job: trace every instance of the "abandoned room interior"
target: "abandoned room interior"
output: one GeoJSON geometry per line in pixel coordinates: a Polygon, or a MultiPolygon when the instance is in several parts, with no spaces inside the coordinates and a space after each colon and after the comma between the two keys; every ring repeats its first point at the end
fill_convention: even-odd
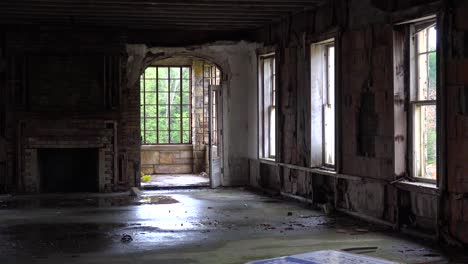
{"type": "Polygon", "coordinates": [[[269,263],[468,263],[468,50],[468,1],[460,0],[56,0],[0,1],[0,263],[205,263],[224,264],[269,263]]]}

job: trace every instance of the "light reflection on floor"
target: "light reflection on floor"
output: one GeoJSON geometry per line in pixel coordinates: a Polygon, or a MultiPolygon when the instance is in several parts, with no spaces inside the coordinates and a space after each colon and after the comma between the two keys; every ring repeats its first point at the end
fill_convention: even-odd
{"type": "Polygon", "coordinates": [[[424,243],[389,233],[377,226],[372,226],[347,216],[336,216],[330,217],[299,204],[253,193],[240,189],[215,189],[145,191],[140,198],[130,197],[128,193],[114,194],[83,194],[73,195],[12,197],[6,200],[0,200],[0,263],[97,263],[169,263],[173,264],[196,263],[236,264],[256,260],[326,249],[336,249],[376,246],[376,250],[364,254],[402,262],[415,263],[439,261],[441,253],[424,243]],[[131,235],[132,241],[126,244],[121,240],[124,235],[131,235]],[[356,233],[357,228],[369,231],[356,233]]]}
{"type": "MultiPolygon", "coordinates": [[[[197,220],[200,216],[200,210],[207,209],[201,207],[200,202],[183,195],[169,195],[167,196],[177,201],[177,203],[165,204],[144,204],[136,208],[136,215],[142,225],[159,228],[163,231],[166,230],[185,230],[200,229],[187,219],[197,220]]],[[[151,195],[147,196],[151,198],[151,195]]]]}

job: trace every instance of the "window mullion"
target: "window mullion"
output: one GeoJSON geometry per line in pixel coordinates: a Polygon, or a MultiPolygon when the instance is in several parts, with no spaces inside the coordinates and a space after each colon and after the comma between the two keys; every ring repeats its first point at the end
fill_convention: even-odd
{"type": "Polygon", "coordinates": [[[146,143],[146,76],[144,71],[143,76],[143,141],[145,145],[146,143]]]}
{"type": "Polygon", "coordinates": [[[180,129],[179,127],[180,134],[179,132],[180,141],[181,145],[183,142],[183,117],[182,119],[183,113],[183,109],[182,105],[183,105],[182,99],[183,101],[182,88],[182,84],[183,86],[182,79],[182,67],[179,68],[180,73],[179,77],[179,91],[180,97],[179,102],[180,114],[179,112],[180,129]]]}
{"type": "Polygon", "coordinates": [[[159,67],[156,67],[156,104],[155,108],[156,114],[156,121],[155,119],[156,125],[156,144],[159,144],[159,139],[160,135],[159,128],[159,67]]]}
{"type": "Polygon", "coordinates": [[[170,127],[171,119],[171,109],[170,105],[171,101],[170,95],[171,85],[170,68],[171,67],[167,67],[168,71],[168,92],[167,90],[168,98],[167,104],[168,110],[167,115],[167,119],[168,139],[168,144],[171,144],[171,131],[170,127]]]}

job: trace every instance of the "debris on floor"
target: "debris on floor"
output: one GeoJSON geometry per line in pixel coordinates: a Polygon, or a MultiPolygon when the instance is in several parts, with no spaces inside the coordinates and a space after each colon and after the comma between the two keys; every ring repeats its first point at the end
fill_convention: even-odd
{"type": "Polygon", "coordinates": [[[121,242],[124,243],[129,243],[133,241],[133,240],[132,236],[128,235],[129,234],[124,234],[121,239],[121,242]]]}

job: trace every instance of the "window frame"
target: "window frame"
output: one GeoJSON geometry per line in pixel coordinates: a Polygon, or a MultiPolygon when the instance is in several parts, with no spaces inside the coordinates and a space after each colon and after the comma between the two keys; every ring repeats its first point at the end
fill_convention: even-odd
{"type": "Polygon", "coordinates": [[[192,145],[192,65],[152,65],[147,67],[140,77],[140,97],[143,96],[140,100],[140,120],[143,122],[140,126],[141,134],[141,139],[142,145],[152,146],[155,145],[192,145]],[[170,101],[171,87],[170,88],[171,80],[171,74],[170,72],[171,68],[179,68],[179,75],[180,89],[179,87],[180,101],[178,104],[173,104],[169,101],[165,104],[160,104],[159,101],[159,80],[166,80],[168,83],[168,98],[170,101]],[[146,107],[151,106],[155,107],[156,130],[146,130],[146,107]],[[156,104],[146,104],[146,80],[155,80],[155,91],[153,92],[156,96],[156,104]],[[167,118],[168,130],[159,130],[159,106],[167,106],[168,115],[167,118]],[[171,143],[171,131],[180,131],[180,143],[171,143]],[[152,132],[156,133],[156,143],[147,143],[146,136],[147,132],[152,132]],[[171,105],[178,105],[180,109],[180,117],[173,117],[171,114],[171,105]],[[180,129],[176,130],[171,130],[171,119],[180,119],[180,129]],[[159,143],[159,134],[163,131],[168,133],[168,142],[164,143],[159,143]],[[168,73],[167,78],[159,78],[159,68],[167,68],[168,73]],[[155,78],[146,78],[146,71],[150,68],[155,68],[155,78]],[[189,115],[187,118],[182,117],[183,107],[188,105],[189,115]],[[184,130],[183,120],[188,118],[189,130],[184,130]],[[188,80],[188,92],[183,91],[183,82],[188,80]],[[188,68],[188,79],[183,77],[183,69],[188,68]],[[188,103],[183,102],[183,93],[188,93],[188,103]],[[188,141],[184,142],[183,132],[188,132],[188,141]],[[141,111],[143,107],[143,114],[141,111]]]}
{"type": "Polygon", "coordinates": [[[440,33],[437,27],[437,17],[430,18],[416,21],[409,24],[409,62],[410,82],[408,87],[409,91],[409,106],[408,117],[411,139],[408,143],[408,147],[411,151],[411,158],[409,159],[410,177],[416,181],[435,184],[438,182],[439,160],[439,149],[438,138],[440,137],[439,128],[439,115],[438,98],[440,97],[439,88],[439,46],[438,36],[440,33]],[[422,175],[423,160],[422,157],[422,144],[417,142],[422,142],[421,135],[416,135],[421,133],[421,128],[417,128],[417,123],[421,124],[421,120],[417,121],[417,111],[424,106],[433,106],[436,108],[435,113],[435,131],[436,135],[435,150],[436,158],[435,162],[436,166],[436,179],[427,178],[417,175],[422,175]],[[432,53],[436,54],[436,99],[419,99],[420,88],[419,79],[420,78],[419,57],[422,55],[428,55],[432,53]],[[429,51],[429,35],[427,38],[427,51],[419,52],[419,48],[418,37],[415,35],[422,30],[426,30],[433,26],[436,28],[436,46],[433,51],[429,51]],[[418,30],[421,25],[425,29],[418,30]]]}
{"type": "Polygon", "coordinates": [[[338,40],[337,36],[332,35],[327,38],[323,38],[320,40],[310,43],[309,47],[310,53],[309,57],[310,75],[311,79],[310,86],[310,121],[310,137],[311,143],[310,166],[314,168],[318,168],[330,171],[338,171],[338,156],[337,154],[339,126],[338,121],[338,84],[338,70],[339,72],[338,61],[337,46],[338,40]],[[334,50],[334,61],[333,92],[334,96],[333,101],[333,121],[334,127],[333,144],[334,164],[327,163],[326,158],[326,128],[325,124],[326,110],[327,105],[330,101],[331,94],[329,84],[330,79],[329,72],[329,50],[332,46],[334,50]],[[314,131],[319,125],[321,135],[317,136],[314,131]],[[315,102],[320,101],[320,106],[315,102]]]}
{"type": "Polygon", "coordinates": [[[258,56],[258,61],[259,65],[258,70],[258,92],[259,98],[258,97],[259,108],[259,159],[273,160],[276,161],[277,153],[277,113],[277,89],[276,66],[276,54],[272,52],[264,54],[258,56]],[[269,59],[272,60],[270,71],[270,79],[271,89],[266,96],[265,79],[265,60],[269,59]],[[274,142],[274,146],[275,153],[271,154],[271,142],[274,142]],[[265,100],[267,95],[270,103],[266,107],[265,100]],[[274,126],[271,125],[272,118],[274,118],[274,126]],[[274,138],[272,138],[272,129],[274,133],[274,138]]]}
{"type": "Polygon", "coordinates": [[[322,166],[334,170],[336,166],[336,112],[336,48],[334,40],[323,44],[324,48],[324,71],[325,75],[323,88],[325,89],[324,94],[326,95],[322,104],[322,129],[323,133],[322,160],[322,166]],[[335,95],[333,99],[333,126],[335,129],[333,137],[333,148],[335,148],[333,152],[334,156],[334,164],[327,163],[326,158],[326,124],[326,112],[325,112],[327,105],[330,105],[330,99],[331,95],[330,88],[329,56],[330,48],[334,48],[334,57],[333,66],[334,70],[333,79],[333,94],[335,95]]]}

